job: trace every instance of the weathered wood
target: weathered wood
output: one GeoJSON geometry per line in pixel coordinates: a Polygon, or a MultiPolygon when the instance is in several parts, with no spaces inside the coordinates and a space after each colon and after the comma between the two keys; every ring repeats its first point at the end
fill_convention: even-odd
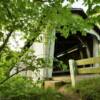
{"type": "Polygon", "coordinates": [[[49,81],[45,81],[44,84],[44,88],[57,88],[62,85],[63,82],[62,81],[54,80],[47,80],[49,81]]]}
{"type": "Polygon", "coordinates": [[[63,76],[55,76],[54,75],[53,80],[67,82],[65,83],[70,83],[71,81],[70,75],[66,75],[68,76],[65,75],[63,76]]]}
{"type": "Polygon", "coordinates": [[[70,58],[69,63],[70,73],[72,86],[74,88],[76,83],[75,76],[75,61],[71,59],[70,58]]]}
{"type": "MultiPolygon", "coordinates": [[[[89,74],[85,73],[87,74],[82,73],[78,75],[76,75],[75,80],[76,78],[76,83],[81,80],[93,78],[98,77],[100,77],[100,74],[96,73],[98,74],[89,74]]],[[[66,76],[66,75],[62,76],[59,76],[53,77],[53,80],[60,81],[64,82],[69,85],[71,83],[71,79],[69,75],[66,76]]],[[[81,67],[81,69],[82,69],[82,68],[81,67]]]]}
{"type": "Polygon", "coordinates": [[[81,74],[100,74],[100,67],[93,67],[95,68],[91,67],[92,68],[89,67],[87,68],[78,68],[78,73],[81,74]]]}
{"type": "Polygon", "coordinates": [[[85,59],[77,60],[76,61],[76,65],[78,66],[82,65],[86,65],[91,64],[100,63],[100,57],[94,57],[92,58],[85,59]]]}

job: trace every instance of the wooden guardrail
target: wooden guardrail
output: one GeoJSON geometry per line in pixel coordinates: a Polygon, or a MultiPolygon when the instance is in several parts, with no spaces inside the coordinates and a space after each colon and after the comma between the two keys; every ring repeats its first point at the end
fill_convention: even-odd
{"type": "Polygon", "coordinates": [[[92,64],[99,63],[100,63],[100,57],[92,57],[90,58],[78,60],[75,61],[77,66],[84,65],[92,64]]]}
{"type": "Polygon", "coordinates": [[[100,63],[100,57],[93,57],[85,59],[77,60],[70,59],[69,62],[70,73],[71,79],[72,87],[75,87],[76,82],[76,78],[74,77],[76,77],[76,73],[81,74],[95,74],[100,73],[100,67],[90,67],[82,68],[78,68],[78,66],[84,65],[88,65],[93,64],[100,63]]]}

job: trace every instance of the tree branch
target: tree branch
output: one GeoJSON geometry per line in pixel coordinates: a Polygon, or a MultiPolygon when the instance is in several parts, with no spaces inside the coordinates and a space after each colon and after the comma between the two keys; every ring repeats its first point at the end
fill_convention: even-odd
{"type": "Polygon", "coordinates": [[[19,71],[15,71],[17,72],[13,74],[8,77],[2,81],[0,82],[0,86],[1,85],[7,81],[14,76],[21,72],[26,71],[27,71],[27,68],[25,68],[19,71]]]}
{"type": "Polygon", "coordinates": [[[4,43],[0,46],[0,53],[2,51],[8,42],[10,37],[13,32],[13,30],[11,30],[8,34],[5,40],[4,39],[4,43]]]}

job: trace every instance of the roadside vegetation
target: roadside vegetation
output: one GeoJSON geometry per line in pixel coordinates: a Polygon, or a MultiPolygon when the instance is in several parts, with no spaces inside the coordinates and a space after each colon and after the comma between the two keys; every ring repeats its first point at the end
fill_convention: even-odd
{"type": "Polygon", "coordinates": [[[5,82],[4,84],[0,85],[0,100],[65,100],[64,97],[64,95],[58,92],[54,89],[51,88],[45,89],[42,87],[41,88],[39,87],[30,80],[25,77],[17,76],[15,77],[14,77],[5,82]]]}
{"type": "MultiPolygon", "coordinates": [[[[44,61],[47,59],[38,59],[33,55],[28,56],[30,51],[29,49],[38,36],[42,33],[47,33],[50,37],[47,39],[51,38],[52,33],[55,29],[55,32],[60,32],[62,36],[66,38],[70,35],[75,34],[79,32],[83,35],[84,35],[88,34],[83,30],[86,29],[92,29],[95,23],[98,26],[100,26],[100,18],[98,12],[100,12],[99,5],[97,4],[100,4],[100,0],[84,0],[83,4],[88,7],[86,13],[88,17],[87,19],[84,19],[80,16],[75,16],[71,11],[71,5],[77,0],[67,0],[69,1],[68,5],[62,6],[63,1],[65,0],[0,0],[0,100],[69,100],[70,96],[71,98],[75,94],[67,96],[68,92],[64,95],[53,89],[48,89],[40,88],[33,84],[32,80],[29,79],[18,75],[21,72],[29,70],[33,71],[36,70],[41,67],[43,68],[48,66],[50,65],[48,61],[44,61]],[[17,36],[17,32],[20,33],[22,41],[24,41],[24,46],[20,47],[20,51],[16,51],[17,49],[16,47],[14,52],[13,50],[12,50],[10,45],[10,40],[16,40],[17,36]],[[17,70],[16,73],[11,74],[12,69],[15,68],[17,69],[19,65],[18,66],[19,62],[23,62],[26,66],[25,68],[21,70],[17,70]]],[[[79,94],[82,99],[85,100],[99,100],[99,92],[100,92],[99,88],[100,84],[99,79],[93,79],[95,80],[83,81],[82,83],[80,82],[76,89],[71,91],[73,91],[79,94]]],[[[17,46],[18,42],[19,41],[15,41],[17,46]]],[[[66,66],[61,62],[63,64],[64,68],[64,70],[66,66]]]]}
{"type": "Polygon", "coordinates": [[[86,79],[82,81],[79,82],[76,87],[75,92],[77,92],[80,96],[82,100],[100,100],[100,78],[92,78],[94,79],[90,79],[86,80],[86,79]]]}

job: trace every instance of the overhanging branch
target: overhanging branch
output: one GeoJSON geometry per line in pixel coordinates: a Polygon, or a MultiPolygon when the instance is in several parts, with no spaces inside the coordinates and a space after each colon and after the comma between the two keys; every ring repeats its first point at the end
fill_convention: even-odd
{"type": "Polygon", "coordinates": [[[27,71],[27,68],[25,68],[17,72],[16,70],[16,73],[13,74],[8,77],[1,82],[0,81],[0,85],[1,85],[7,81],[14,76],[21,72],[26,71],[27,71]]]}
{"type": "Polygon", "coordinates": [[[13,30],[11,30],[8,34],[5,40],[4,39],[4,43],[0,46],[0,53],[2,51],[8,42],[10,37],[13,32],[13,30]]]}

